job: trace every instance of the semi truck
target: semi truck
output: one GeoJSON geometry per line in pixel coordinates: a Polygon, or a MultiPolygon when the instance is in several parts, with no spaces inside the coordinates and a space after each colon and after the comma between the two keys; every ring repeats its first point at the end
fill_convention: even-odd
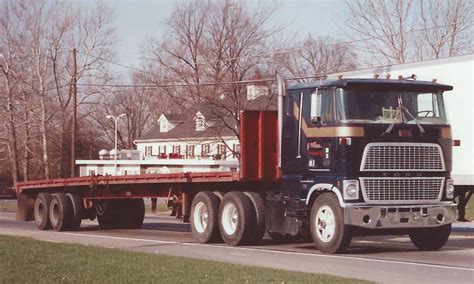
{"type": "Polygon", "coordinates": [[[416,62],[375,67],[341,73],[333,74],[329,77],[334,77],[341,75],[348,77],[371,78],[375,76],[379,76],[383,78],[390,76],[396,77],[402,74],[406,76],[415,74],[418,80],[430,80],[435,79],[440,82],[454,86],[454,89],[446,92],[445,102],[448,120],[452,128],[452,135],[456,145],[453,149],[453,163],[451,176],[454,182],[455,190],[455,195],[458,196],[458,221],[467,221],[465,214],[465,208],[474,191],[474,88],[474,54],[468,54],[466,55],[416,62]]]}
{"type": "Polygon", "coordinates": [[[451,129],[446,119],[444,92],[452,91],[452,86],[430,81],[419,81],[405,78],[393,79],[336,78],[292,85],[286,89],[283,78],[277,74],[278,92],[278,111],[246,111],[241,114],[241,163],[238,171],[220,172],[155,174],[128,176],[97,176],[21,182],[16,185],[18,199],[17,220],[34,221],[40,230],[78,230],[83,219],[96,219],[102,228],[137,228],[142,225],[145,213],[143,198],[174,197],[169,203],[177,209],[183,221],[190,223],[193,237],[200,243],[224,242],[232,246],[257,244],[267,232],[271,238],[281,241],[296,237],[311,238],[322,253],[342,253],[349,247],[352,237],[379,234],[407,234],[415,246],[422,250],[438,250],[448,241],[457,206],[453,203],[454,187],[450,174],[452,167],[452,143],[451,129]]]}

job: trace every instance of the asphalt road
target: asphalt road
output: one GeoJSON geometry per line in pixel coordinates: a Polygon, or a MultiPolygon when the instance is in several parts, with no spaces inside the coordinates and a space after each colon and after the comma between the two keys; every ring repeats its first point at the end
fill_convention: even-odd
{"type": "Polygon", "coordinates": [[[177,256],[183,256],[246,265],[267,267],[315,273],[321,273],[369,280],[382,283],[424,283],[474,283],[474,230],[468,230],[453,232],[447,244],[442,250],[434,252],[420,252],[412,245],[408,237],[394,236],[354,238],[347,253],[342,255],[325,255],[316,250],[311,243],[276,244],[270,238],[264,238],[260,245],[251,247],[232,247],[222,244],[204,245],[196,243],[192,237],[189,225],[179,223],[174,217],[162,216],[147,216],[143,228],[138,230],[100,230],[95,221],[85,221],[78,232],[64,232],[40,231],[36,229],[34,222],[19,222],[14,219],[14,213],[2,212],[0,216],[0,234],[32,237],[36,239],[57,242],[74,243],[177,256]]]}

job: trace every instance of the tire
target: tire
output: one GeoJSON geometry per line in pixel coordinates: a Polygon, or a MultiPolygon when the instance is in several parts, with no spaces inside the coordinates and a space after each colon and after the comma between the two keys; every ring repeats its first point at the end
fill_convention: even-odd
{"type": "Polygon", "coordinates": [[[49,217],[52,229],[58,231],[66,231],[71,227],[73,214],[73,206],[69,198],[63,193],[57,193],[53,194],[49,208],[49,217]]]}
{"type": "Polygon", "coordinates": [[[234,191],[225,194],[219,209],[219,227],[222,238],[227,245],[236,246],[247,244],[250,239],[252,231],[252,225],[255,224],[252,202],[250,200],[245,194],[241,192],[234,191]]]}
{"type": "Polygon", "coordinates": [[[121,216],[122,224],[124,228],[136,229],[141,227],[143,223],[145,215],[145,207],[144,202],[142,198],[137,198],[139,199],[124,200],[123,209],[125,209],[120,211],[123,212],[125,216],[121,216]]]}
{"type": "Polygon", "coordinates": [[[220,191],[216,191],[212,192],[218,197],[221,202],[224,196],[224,194],[220,191]]]}
{"type": "Polygon", "coordinates": [[[437,250],[444,246],[449,238],[451,231],[451,224],[447,224],[442,226],[430,228],[425,228],[416,230],[409,234],[409,236],[413,244],[419,249],[425,251],[432,251],[437,250]]]}
{"type": "Polygon", "coordinates": [[[95,206],[96,210],[97,218],[99,225],[102,229],[109,229],[116,228],[120,227],[120,212],[121,208],[120,203],[119,205],[120,200],[106,200],[104,201],[97,202],[95,206]]]}
{"type": "Polygon", "coordinates": [[[219,229],[218,220],[218,216],[220,201],[218,197],[212,192],[205,191],[203,192],[199,192],[194,198],[191,207],[191,216],[190,220],[192,233],[194,238],[200,243],[211,243],[220,241],[219,229]]]}
{"type": "Polygon", "coordinates": [[[324,253],[333,254],[342,252],[349,246],[351,239],[350,227],[344,224],[343,210],[339,205],[337,197],[332,193],[322,193],[315,201],[312,207],[310,219],[310,227],[312,238],[317,249],[324,253]]]}
{"type": "Polygon", "coordinates": [[[80,227],[84,213],[84,210],[81,197],[77,194],[71,193],[67,193],[66,195],[69,199],[72,205],[73,211],[71,225],[69,229],[73,231],[77,231],[80,227]]]}
{"type": "Polygon", "coordinates": [[[243,192],[250,200],[252,202],[254,219],[255,222],[251,228],[251,233],[248,242],[249,245],[253,245],[258,244],[263,237],[265,233],[266,228],[265,219],[265,204],[263,199],[259,193],[253,192],[243,192]]]}
{"type": "Polygon", "coordinates": [[[47,193],[39,193],[36,198],[34,208],[34,217],[36,225],[40,230],[47,230],[51,228],[51,226],[49,216],[49,209],[51,201],[51,195],[47,193]]]}

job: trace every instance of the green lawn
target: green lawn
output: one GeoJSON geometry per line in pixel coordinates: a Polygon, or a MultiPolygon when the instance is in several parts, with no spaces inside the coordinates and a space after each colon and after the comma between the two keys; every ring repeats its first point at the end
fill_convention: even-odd
{"type": "Polygon", "coordinates": [[[111,283],[132,283],[149,282],[172,283],[203,283],[244,282],[259,283],[263,282],[280,283],[367,283],[358,280],[315,274],[292,272],[281,270],[250,267],[207,261],[117,250],[86,246],[46,242],[25,238],[5,236],[0,235],[0,283],[21,283],[40,282],[44,283],[69,282],[79,283],[86,282],[111,283]]]}

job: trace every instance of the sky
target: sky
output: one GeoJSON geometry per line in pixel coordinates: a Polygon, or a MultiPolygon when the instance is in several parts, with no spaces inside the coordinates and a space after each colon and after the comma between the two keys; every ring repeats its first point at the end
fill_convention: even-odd
{"type": "MultiPolygon", "coordinates": [[[[140,60],[140,45],[151,37],[162,38],[166,31],[166,20],[170,15],[173,9],[177,3],[183,2],[186,0],[109,0],[110,5],[114,12],[114,23],[116,27],[116,33],[118,41],[116,61],[121,64],[138,67],[140,60]]],[[[340,38],[337,20],[341,18],[344,10],[344,0],[278,0],[278,8],[269,24],[286,27],[288,33],[304,36],[308,34],[315,36],[324,36],[329,35],[340,38]]],[[[79,0],[81,5],[88,6],[93,5],[94,0],[79,0]]],[[[257,1],[270,2],[275,2],[272,0],[247,0],[248,3],[257,3],[257,1]]],[[[120,72],[126,72],[126,70],[120,70],[120,72]]]]}

